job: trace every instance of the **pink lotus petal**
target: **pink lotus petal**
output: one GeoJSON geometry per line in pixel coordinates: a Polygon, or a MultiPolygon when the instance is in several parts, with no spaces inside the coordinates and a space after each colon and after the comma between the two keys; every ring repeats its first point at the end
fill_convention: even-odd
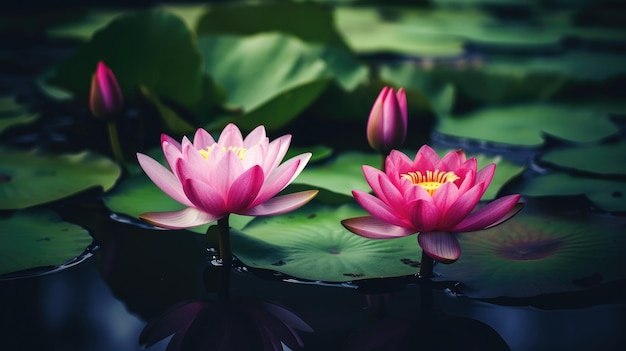
{"type": "Polygon", "coordinates": [[[353,196],[360,206],[373,216],[391,224],[404,227],[411,227],[411,224],[404,218],[398,215],[395,210],[389,207],[388,205],[378,198],[362,191],[354,190],[352,192],[353,196]]]}
{"type": "Polygon", "coordinates": [[[410,220],[416,231],[423,232],[436,230],[440,222],[441,216],[441,212],[435,205],[433,202],[424,200],[419,200],[414,203],[410,204],[409,212],[411,216],[410,220]]]}
{"type": "Polygon", "coordinates": [[[198,128],[195,134],[193,139],[193,143],[194,147],[198,150],[206,150],[207,147],[211,146],[217,142],[214,139],[206,130],[202,128],[198,128]]]}
{"type": "Polygon", "coordinates": [[[319,191],[317,190],[308,190],[310,191],[305,191],[293,193],[272,198],[263,203],[249,209],[237,213],[242,215],[257,216],[277,215],[292,211],[304,205],[313,199],[319,191]]]}
{"type": "Polygon", "coordinates": [[[375,194],[380,197],[383,196],[384,198],[384,194],[380,186],[379,177],[382,175],[386,177],[385,173],[384,173],[378,169],[368,165],[362,165],[362,171],[367,182],[375,194]]]}
{"type": "Polygon", "coordinates": [[[456,201],[448,207],[442,215],[442,223],[444,223],[446,229],[453,227],[469,215],[479,202],[481,197],[484,192],[483,185],[479,184],[464,193],[460,193],[456,201]]]}
{"type": "Polygon", "coordinates": [[[221,192],[210,185],[201,181],[192,178],[184,180],[183,184],[183,188],[188,198],[194,205],[196,207],[202,211],[221,217],[227,213],[226,204],[221,192]]]}
{"type": "Polygon", "coordinates": [[[375,239],[384,239],[404,237],[415,233],[415,231],[409,228],[402,227],[391,224],[371,216],[365,216],[361,217],[358,217],[342,220],[341,223],[345,228],[354,233],[364,237],[375,239]]]}
{"type": "Polygon", "coordinates": [[[234,181],[228,193],[226,200],[226,208],[228,212],[235,212],[248,207],[255,200],[264,181],[264,176],[262,168],[258,165],[256,165],[246,171],[238,178],[234,181]]]}
{"type": "Polygon", "coordinates": [[[510,219],[523,209],[525,205],[524,203],[517,203],[514,207],[497,221],[484,228],[487,229],[494,227],[503,223],[509,220],[510,219]]]}
{"type": "Polygon", "coordinates": [[[223,130],[218,140],[218,144],[222,147],[226,147],[226,148],[230,146],[235,147],[243,147],[243,138],[241,132],[238,127],[230,122],[223,130]]]}
{"type": "Polygon", "coordinates": [[[211,183],[219,193],[223,194],[227,194],[233,183],[244,171],[243,166],[237,154],[233,151],[226,151],[221,159],[218,160],[211,170],[211,183]]]}
{"type": "Polygon", "coordinates": [[[299,175],[308,162],[311,156],[311,153],[306,153],[294,157],[282,164],[271,173],[267,178],[261,189],[257,198],[254,202],[253,206],[260,204],[284,189],[288,185],[299,175]]]}
{"type": "Polygon", "coordinates": [[[267,150],[267,154],[263,162],[263,168],[267,174],[271,173],[281,162],[285,155],[288,150],[291,140],[291,135],[287,134],[280,137],[270,142],[267,150]]]}
{"type": "Polygon", "coordinates": [[[140,165],[146,174],[162,191],[175,200],[184,205],[191,206],[191,203],[184,193],[181,183],[177,177],[158,162],[146,155],[137,152],[137,158],[140,165]]]}
{"type": "Polygon", "coordinates": [[[412,170],[413,161],[408,156],[401,152],[397,150],[391,150],[391,151],[385,162],[386,162],[386,166],[385,171],[388,175],[397,175],[401,174],[406,173],[412,170]]]}
{"type": "Polygon", "coordinates": [[[435,165],[435,169],[438,169],[444,171],[456,171],[465,160],[461,155],[465,155],[463,151],[459,149],[455,151],[447,153],[439,162],[439,163],[435,165]]]}
{"type": "Polygon", "coordinates": [[[381,173],[379,176],[379,181],[381,194],[385,197],[377,196],[386,203],[397,212],[397,216],[406,217],[407,212],[406,201],[399,189],[388,179],[387,175],[381,173]]]}
{"type": "Polygon", "coordinates": [[[180,229],[198,226],[215,221],[221,218],[221,216],[215,216],[198,210],[192,207],[189,207],[182,210],[170,212],[150,212],[140,215],[140,218],[153,225],[164,228],[171,229],[180,229]]]}
{"type": "Polygon", "coordinates": [[[243,147],[246,148],[250,148],[256,145],[267,141],[266,131],[264,127],[265,126],[259,125],[246,136],[243,142],[243,147]]]}
{"type": "Polygon", "coordinates": [[[418,242],[420,246],[427,255],[433,259],[443,263],[451,263],[457,260],[461,254],[461,248],[455,234],[446,232],[423,232],[418,235],[418,242]]]}
{"type": "Polygon", "coordinates": [[[435,192],[432,197],[434,203],[437,207],[441,209],[442,215],[445,215],[447,211],[459,198],[462,195],[455,184],[450,182],[444,182],[435,192]]]}
{"type": "Polygon", "coordinates": [[[495,173],[496,167],[495,163],[491,163],[480,170],[476,173],[476,183],[485,183],[485,190],[489,186],[492,180],[495,173]]]}
{"type": "Polygon", "coordinates": [[[399,88],[397,92],[396,93],[396,98],[403,118],[404,126],[403,126],[405,131],[407,130],[408,118],[407,110],[407,106],[406,93],[404,88],[399,88]]]}
{"type": "Polygon", "coordinates": [[[496,223],[501,223],[501,219],[510,213],[511,210],[515,208],[520,196],[519,194],[515,194],[502,197],[495,200],[471,214],[454,227],[451,231],[460,232],[464,232],[481,230],[492,226],[496,223]]]}
{"type": "Polygon", "coordinates": [[[437,153],[429,146],[425,144],[419,149],[413,162],[414,167],[418,170],[425,169],[434,169],[434,166],[440,162],[440,159],[437,153]],[[422,162],[426,168],[422,168],[421,166],[422,162]]]}

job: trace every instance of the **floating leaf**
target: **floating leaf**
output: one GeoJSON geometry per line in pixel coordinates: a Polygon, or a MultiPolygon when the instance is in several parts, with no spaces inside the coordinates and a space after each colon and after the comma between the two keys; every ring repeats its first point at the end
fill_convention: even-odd
{"type": "Polygon", "coordinates": [[[519,215],[499,226],[482,232],[466,233],[457,236],[463,251],[460,259],[454,265],[437,265],[435,270],[443,280],[457,280],[462,282],[462,292],[469,296],[479,298],[491,298],[500,296],[519,297],[578,290],[595,286],[603,283],[626,278],[623,268],[626,264],[622,250],[626,244],[626,221],[621,217],[592,215],[561,215],[545,211],[532,211],[531,206],[527,206],[519,215]]]}
{"type": "Polygon", "coordinates": [[[275,270],[302,279],[341,282],[363,279],[409,275],[417,273],[421,254],[415,235],[393,240],[375,240],[363,238],[348,231],[340,224],[341,219],[367,214],[355,205],[345,205],[334,207],[311,204],[288,214],[269,217],[258,217],[247,225],[241,232],[233,231],[231,237],[234,254],[250,267],[275,270]]]}
{"type": "Polygon", "coordinates": [[[618,130],[617,126],[611,122],[607,115],[599,115],[593,110],[573,108],[567,105],[547,104],[526,104],[485,108],[475,112],[458,116],[449,116],[442,118],[436,129],[439,133],[464,138],[482,140],[495,143],[533,147],[540,146],[544,140],[543,135],[547,134],[564,139],[577,142],[591,142],[600,140],[616,134],[618,130]]]}
{"type": "Polygon", "coordinates": [[[22,105],[17,102],[13,96],[0,96],[0,133],[1,133],[10,127],[16,125],[27,124],[37,119],[40,115],[36,114],[30,113],[24,109],[22,105]]]}
{"type": "Polygon", "coordinates": [[[340,154],[330,162],[319,166],[307,166],[300,175],[294,180],[293,184],[305,184],[314,188],[323,188],[342,195],[352,196],[352,190],[359,190],[367,192],[371,190],[363,175],[362,168],[363,165],[368,165],[379,168],[381,161],[380,155],[371,153],[370,154],[355,152],[345,152],[340,154]]]}
{"type": "MultiPolygon", "coordinates": [[[[335,10],[337,26],[351,48],[359,53],[391,52],[399,54],[423,57],[457,56],[463,53],[463,42],[459,37],[445,33],[420,31],[414,27],[406,26],[398,21],[396,15],[393,21],[386,21],[377,9],[364,7],[340,7],[335,10]]],[[[398,14],[411,11],[406,8],[398,9],[398,14]]],[[[412,21],[419,23],[426,17],[412,21]]]]}
{"type": "MultiPolygon", "coordinates": [[[[30,269],[39,268],[49,271],[58,266],[78,261],[80,257],[93,241],[87,230],[76,225],[62,221],[56,213],[48,210],[39,209],[33,210],[29,209],[15,212],[8,216],[0,218],[0,270],[0,274],[6,274],[30,269]]],[[[27,275],[27,272],[21,272],[27,275]]]]}
{"type": "Polygon", "coordinates": [[[541,162],[560,167],[574,170],[578,172],[605,175],[615,175],[626,176],[626,142],[590,146],[552,150],[545,153],[540,157],[541,162]]]}
{"type": "Polygon", "coordinates": [[[69,39],[85,41],[89,40],[95,32],[106,26],[109,23],[115,18],[123,13],[123,11],[117,10],[107,10],[99,9],[97,10],[89,10],[79,19],[72,21],[66,21],[59,25],[54,26],[46,30],[46,35],[53,39],[69,39]]]}
{"type": "Polygon", "coordinates": [[[98,61],[103,60],[113,71],[126,97],[135,96],[140,85],[144,85],[155,94],[185,106],[196,104],[202,95],[203,73],[201,67],[201,57],[194,44],[194,37],[183,21],[178,17],[168,12],[160,10],[145,10],[121,15],[104,28],[94,34],[90,41],[84,44],[71,56],[59,65],[55,76],[51,78],[50,82],[76,94],[77,98],[86,97],[89,92],[91,77],[98,61]]]}
{"type": "Polygon", "coordinates": [[[626,211],[626,182],[622,181],[589,178],[562,173],[555,173],[534,177],[514,186],[511,191],[525,195],[534,196],[573,195],[584,195],[595,205],[602,210],[614,212],[622,212],[626,211]]]}
{"type": "Polygon", "coordinates": [[[119,166],[107,158],[87,151],[74,154],[56,155],[47,154],[36,151],[21,151],[5,149],[0,149],[0,209],[19,209],[61,199],[92,187],[101,186],[105,192],[112,188],[121,174],[119,166]]]}

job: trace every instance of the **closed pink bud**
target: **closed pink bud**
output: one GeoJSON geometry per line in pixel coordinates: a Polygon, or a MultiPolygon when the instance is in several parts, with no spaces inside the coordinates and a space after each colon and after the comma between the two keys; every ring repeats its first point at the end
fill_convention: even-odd
{"type": "Polygon", "coordinates": [[[104,62],[100,61],[97,66],[96,72],[92,76],[90,95],[90,108],[92,113],[95,117],[107,119],[114,117],[120,113],[123,107],[123,96],[115,76],[111,69],[104,64],[104,62]]]}
{"type": "Polygon", "coordinates": [[[396,93],[393,88],[388,87],[384,87],[378,96],[371,110],[368,121],[367,128],[367,135],[368,141],[371,147],[376,150],[386,154],[393,149],[401,147],[405,140],[407,131],[407,107],[405,91],[402,87],[396,93]]]}

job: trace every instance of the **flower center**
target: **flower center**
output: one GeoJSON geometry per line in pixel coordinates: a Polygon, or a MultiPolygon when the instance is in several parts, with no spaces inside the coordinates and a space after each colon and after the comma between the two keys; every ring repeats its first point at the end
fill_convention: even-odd
{"type": "MultiPolygon", "coordinates": [[[[242,147],[238,147],[231,146],[227,147],[221,147],[220,149],[222,152],[226,152],[231,151],[235,153],[241,161],[242,160],[243,160],[245,153],[247,149],[242,147]]],[[[209,146],[204,150],[199,150],[199,152],[204,159],[207,160],[211,152],[213,147],[209,146]]]]}
{"type": "Polygon", "coordinates": [[[443,172],[439,170],[435,170],[434,172],[429,170],[423,174],[419,171],[415,172],[409,172],[400,176],[411,181],[412,183],[421,187],[424,189],[432,196],[438,188],[446,182],[453,182],[461,178],[451,171],[447,172],[443,172]]]}

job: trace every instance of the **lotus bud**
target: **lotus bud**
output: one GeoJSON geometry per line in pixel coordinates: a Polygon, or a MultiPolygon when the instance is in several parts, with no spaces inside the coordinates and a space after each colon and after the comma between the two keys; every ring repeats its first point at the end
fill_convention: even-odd
{"type": "Polygon", "coordinates": [[[368,121],[367,128],[367,136],[370,146],[374,149],[384,154],[388,154],[391,150],[401,147],[405,140],[407,131],[407,107],[405,91],[402,87],[396,92],[391,87],[384,87],[378,96],[371,110],[368,121]]]}
{"type": "Polygon", "coordinates": [[[90,95],[90,108],[93,115],[98,118],[109,119],[119,114],[123,107],[123,96],[115,76],[111,69],[104,64],[104,62],[100,61],[97,66],[96,72],[92,76],[90,95]]]}

